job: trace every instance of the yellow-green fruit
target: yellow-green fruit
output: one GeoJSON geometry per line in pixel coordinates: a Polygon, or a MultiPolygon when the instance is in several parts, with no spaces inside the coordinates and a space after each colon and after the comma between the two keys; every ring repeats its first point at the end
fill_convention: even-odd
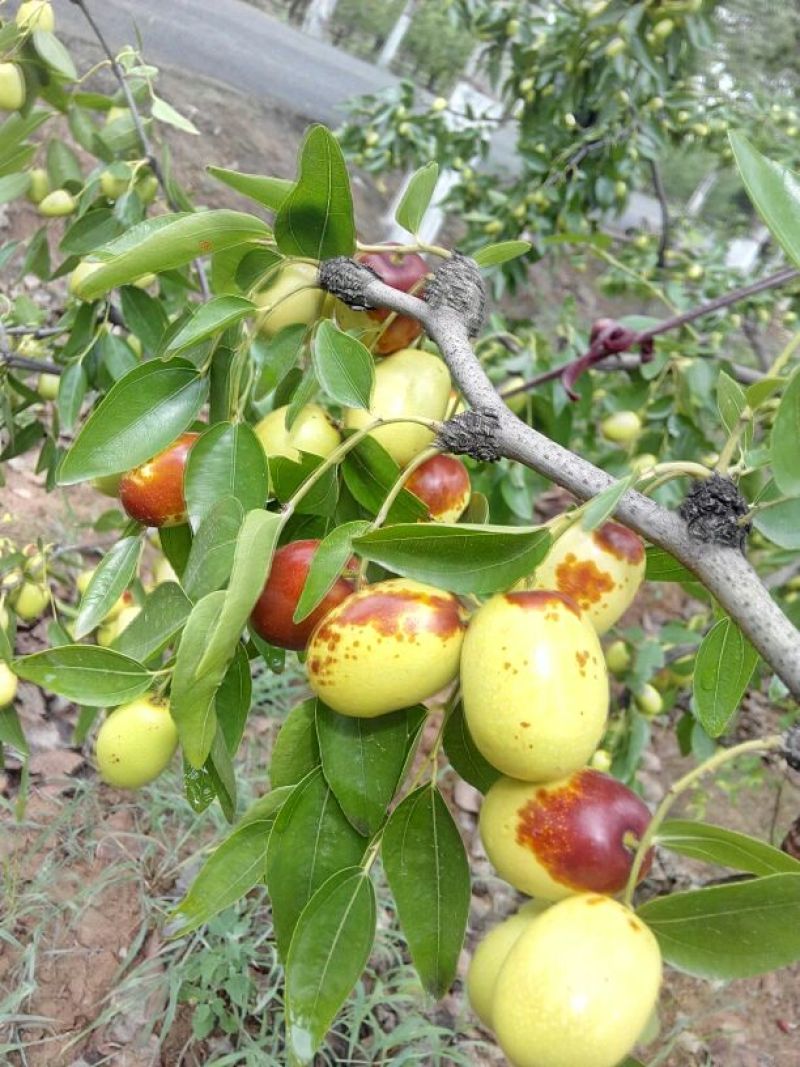
{"type": "Polygon", "coordinates": [[[156,563],[153,569],[153,574],[154,584],[158,585],[167,582],[180,582],[173,568],[169,562],[165,557],[161,557],[156,563]]]}
{"type": "Polygon", "coordinates": [[[106,113],[105,124],[110,124],[131,114],[127,107],[117,106],[112,106],[106,113]]]}
{"type": "Polygon", "coordinates": [[[76,587],[81,595],[83,595],[88,587],[95,572],[95,569],[87,569],[78,573],[75,580],[76,587]]]}
{"type": "Polygon", "coordinates": [[[516,375],[509,378],[498,387],[502,397],[511,411],[518,415],[525,411],[529,398],[529,394],[523,392],[510,396],[506,395],[526,383],[526,379],[520,375],[516,375]]]}
{"type": "Polygon", "coordinates": [[[609,670],[615,674],[622,674],[627,670],[631,663],[632,658],[627,644],[621,640],[616,640],[608,648],[606,652],[606,663],[609,670]]]}
{"type": "Polygon", "coordinates": [[[91,480],[92,486],[98,491],[104,495],[114,498],[118,496],[119,485],[122,475],[121,473],[111,474],[112,475],[99,476],[91,480]]]}
{"type": "Polygon", "coordinates": [[[26,621],[32,621],[39,618],[49,602],[49,594],[47,588],[39,583],[24,581],[14,595],[12,603],[17,616],[26,621]]]}
{"type": "Polygon", "coordinates": [[[649,1020],[657,1000],[661,981],[661,954],[653,933],[627,908],[608,897],[582,893],[553,905],[520,934],[500,969],[491,1008],[496,1037],[513,1067],[615,1067],[631,1051],[649,1020]]]}
{"type": "Polygon", "coordinates": [[[342,442],[338,431],[330,422],[324,409],[316,404],[308,404],[301,409],[290,429],[287,429],[285,419],[288,407],[284,406],[276,409],[263,418],[255,427],[255,431],[261,442],[267,456],[283,456],[295,461],[300,460],[300,451],[323,457],[327,456],[342,442]]]}
{"type": "Polygon", "coordinates": [[[0,630],[6,631],[8,627],[9,623],[9,615],[4,605],[0,602],[0,630]]]}
{"type": "Polygon", "coordinates": [[[560,537],[535,572],[534,589],[554,589],[573,598],[599,634],[603,634],[618,621],[633,601],[644,578],[646,559],[643,541],[634,533],[616,522],[607,522],[595,530],[586,532],[578,521],[560,537]]]}
{"type": "Polygon", "coordinates": [[[643,453],[632,458],[629,465],[633,471],[640,474],[652,468],[658,463],[658,458],[653,454],[643,453]]]}
{"type": "Polygon", "coordinates": [[[702,278],[704,274],[704,267],[700,264],[694,263],[689,265],[686,271],[686,278],[692,280],[698,280],[702,278]]]}
{"type": "Polygon", "coordinates": [[[107,783],[118,788],[129,789],[139,788],[158,777],[169,764],[178,742],[178,732],[166,705],[159,705],[145,697],[113,710],[101,727],[96,740],[95,755],[100,776],[107,783]]]}
{"type": "Polygon", "coordinates": [[[0,65],[0,110],[17,110],[24,105],[26,97],[25,81],[21,69],[17,64],[3,61],[0,65]]]}
{"type": "Polygon", "coordinates": [[[591,768],[602,773],[608,773],[612,767],[613,761],[612,754],[606,749],[600,747],[593,755],[590,762],[591,768]]]}
{"type": "Polygon", "coordinates": [[[38,376],[37,383],[37,392],[39,396],[46,400],[55,400],[58,394],[60,378],[57,374],[43,373],[38,376]]]}
{"type": "Polygon", "coordinates": [[[0,662],[0,709],[12,703],[16,696],[18,684],[18,678],[5,663],[0,662]]]}
{"type": "Polygon", "coordinates": [[[431,110],[435,112],[441,112],[447,108],[447,102],[446,98],[442,97],[435,98],[431,104],[431,110]]]}
{"type": "Polygon", "coordinates": [[[608,679],[598,635],[571,598],[555,591],[517,591],[492,597],[474,614],[465,637],[461,665],[462,697],[470,735],[486,759],[503,774],[526,781],[549,781],[565,777],[588,761],[602,736],[609,704],[608,679]]]}
{"type": "Polygon", "coordinates": [[[326,293],[318,285],[318,271],[316,265],[294,261],[281,268],[272,283],[255,297],[255,302],[262,311],[258,319],[258,331],[269,339],[286,326],[298,324],[309,324],[319,319],[326,293]]]}
{"type": "Polygon", "coordinates": [[[549,902],[527,901],[517,912],[494,927],[478,944],[471,959],[466,981],[467,994],[472,1009],[485,1026],[493,1029],[492,1014],[492,1002],[498,976],[510,950],[534,919],[548,906],[549,902]]]}
{"type": "Polygon", "coordinates": [[[32,203],[37,204],[45,197],[50,190],[50,185],[47,171],[43,168],[33,168],[29,171],[30,183],[27,196],[32,203]]]}
{"type": "MultiPolygon", "coordinates": [[[[448,404],[451,386],[449,371],[441,359],[429,352],[405,348],[378,364],[375,373],[375,385],[369,410],[350,408],[344,411],[344,424],[347,429],[362,429],[378,417],[386,419],[419,416],[436,420],[443,420],[448,404]]],[[[380,443],[398,464],[402,467],[432,443],[434,433],[426,427],[412,423],[397,423],[376,429],[370,436],[380,443]]]]}
{"type": "Polygon", "coordinates": [[[464,613],[458,598],[447,592],[409,579],[400,578],[377,583],[353,593],[327,614],[314,631],[308,644],[307,663],[309,683],[313,691],[334,710],[353,717],[371,718],[412,705],[432,696],[453,680],[457,673],[465,626],[464,613]]]}
{"type": "Polygon", "coordinates": [[[664,39],[671,35],[675,27],[675,23],[672,19],[666,18],[658,21],[654,26],[652,31],[657,39],[664,39]]]}
{"type": "Polygon", "coordinates": [[[654,717],[662,713],[664,708],[663,699],[661,695],[654,685],[647,683],[635,694],[635,701],[638,708],[642,714],[650,717],[654,717]]]}
{"type": "Polygon", "coordinates": [[[642,427],[641,419],[638,414],[632,411],[618,411],[607,417],[601,422],[600,427],[601,434],[609,441],[622,444],[628,443],[635,439],[640,434],[642,427]]]}
{"type": "Polygon", "coordinates": [[[114,201],[129,189],[130,178],[118,177],[109,170],[104,170],[100,176],[100,186],[102,194],[108,199],[114,201]]]}
{"type": "Polygon", "coordinates": [[[46,0],[25,0],[18,8],[15,18],[17,25],[23,28],[34,30],[38,29],[53,32],[55,24],[55,20],[51,3],[46,0]]]}
{"type": "Polygon", "coordinates": [[[158,180],[155,175],[151,173],[147,173],[136,182],[135,190],[142,203],[146,205],[151,203],[155,198],[159,188],[158,180]]]}
{"type": "Polygon", "coordinates": [[[94,262],[80,261],[69,276],[68,288],[70,293],[80,299],[85,299],[82,292],[83,283],[94,273],[103,266],[103,264],[94,262]]]}
{"type": "Polygon", "coordinates": [[[604,50],[606,56],[612,58],[624,52],[627,47],[626,41],[621,37],[614,37],[609,41],[604,50]]]}
{"type": "Polygon", "coordinates": [[[47,194],[38,205],[39,213],[46,217],[61,217],[68,216],[74,213],[77,207],[77,201],[66,189],[57,189],[47,194]]]}

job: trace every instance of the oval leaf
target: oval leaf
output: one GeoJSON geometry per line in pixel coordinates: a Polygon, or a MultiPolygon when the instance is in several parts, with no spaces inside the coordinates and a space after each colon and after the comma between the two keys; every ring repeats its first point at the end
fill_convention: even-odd
{"type": "Polygon", "coordinates": [[[269,772],[270,780],[273,788],[296,785],[309,773],[320,766],[321,761],[316,728],[316,699],[312,698],[303,702],[292,709],[281,727],[273,748],[269,772]]]}
{"type": "Polygon", "coordinates": [[[164,649],[182,627],[189,615],[192,605],[181,587],[173,582],[166,582],[159,585],[148,595],[140,612],[115,640],[113,648],[143,663],[164,649]]]}
{"type": "Polygon", "coordinates": [[[469,732],[460,701],[448,717],[445,727],[443,741],[446,754],[453,768],[458,775],[484,795],[501,775],[485,758],[478,750],[469,732]]]}
{"type": "Polygon", "coordinates": [[[213,177],[272,211],[276,211],[280,208],[295,184],[290,180],[272,177],[266,177],[233,171],[214,166],[207,166],[207,170],[213,177]]]}
{"type": "Polygon", "coordinates": [[[660,829],[656,840],[658,844],[680,854],[709,863],[762,876],[783,872],[800,874],[800,862],[779,849],[748,835],[705,823],[683,820],[667,820],[660,829]]]}
{"type": "Polygon", "coordinates": [[[438,162],[429,162],[414,173],[409,180],[395,213],[395,218],[398,224],[413,234],[416,234],[432,199],[439,173],[438,162]]]}
{"type": "Polygon", "coordinates": [[[196,601],[225,585],[231,574],[237,538],[243,522],[244,515],[241,504],[234,497],[224,496],[207,512],[193,540],[182,578],[183,587],[190,598],[196,601]]]}
{"type": "Polygon", "coordinates": [[[184,482],[184,490],[190,521],[195,530],[220,497],[232,497],[239,501],[244,512],[263,507],[268,496],[268,475],[267,462],[263,447],[251,426],[245,423],[222,422],[210,427],[194,444],[188,458],[184,482]]]}
{"type": "Polygon", "coordinates": [[[153,680],[151,673],[139,662],[114,650],[88,645],[63,645],[14,660],[13,670],[20,677],[77,703],[98,707],[111,707],[134,700],[149,688],[153,680]]]}
{"type": "Polygon", "coordinates": [[[312,558],[303,589],[293,616],[293,621],[297,623],[307,617],[319,604],[334,585],[352,556],[352,543],[354,538],[366,533],[370,526],[369,522],[362,520],[355,520],[338,526],[322,540],[312,558]]]}
{"type": "Polygon", "coordinates": [[[130,583],[136,572],[143,542],[137,535],[122,539],[108,551],[97,567],[82,598],[78,615],[73,626],[73,635],[76,640],[84,636],[100,624],[130,583]]]}
{"type": "Polygon", "coordinates": [[[795,372],[780,402],[771,435],[770,453],[774,479],[781,492],[790,497],[800,497],[800,466],[798,450],[800,446],[800,372],[795,372]]]}
{"type": "Polygon", "coordinates": [[[793,171],[761,155],[743,135],[731,132],[730,141],[742,179],[751,200],[773,235],[796,265],[800,265],[800,179],[793,171]]]}
{"type": "Polygon", "coordinates": [[[528,253],[532,247],[530,242],[522,240],[510,240],[489,245],[474,253],[473,257],[476,263],[481,267],[495,266],[519,257],[528,253]]]}
{"type": "Polygon", "coordinates": [[[251,301],[239,296],[226,295],[217,297],[197,307],[189,320],[167,344],[165,353],[174,354],[191,347],[235,324],[256,310],[255,306],[251,301]]]}
{"type": "Polygon", "coordinates": [[[325,320],[320,322],[315,334],[312,352],[315,371],[320,384],[332,401],[341,405],[358,408],[369,408],[374,382],[374,364],[370,352],[360,341],[338,329],[332,322],[325,320]]]}
{"type": "Polygon", "coordinates": [[[217,725],[214,699],[225,673],[226,661],[216,663],[215,669],[198,672],[198,666],[206,651],[209,632],[220,614],[226,598],[225,592],[212,592],[202,599],[194,606],[184,628],[178,649],[172,680],[170,709],[177,726],[185,757],[192,767],[201,768],[210,753],[217,725]]]}
{"type": "Polygon", "coordinates": [[[693,678],[693,693],[697,716],[702,726],[711,737],[718,737],[723,733],[741,701],[759,658],[758,654],[733,621],[726,617],[715,624],[705,636],[697,652],[693,678]]]}

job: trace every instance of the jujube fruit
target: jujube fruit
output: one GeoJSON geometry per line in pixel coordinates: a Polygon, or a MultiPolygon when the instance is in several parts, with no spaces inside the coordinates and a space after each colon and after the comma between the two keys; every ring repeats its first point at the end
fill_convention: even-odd
{"type": "Polygon", "coordinates": [[[662,713],[664,709],[664,702],[660,693],[656,687],[650,683],[645,683],[638,691],[635,695],[635,702],[637,707],[643,715],[650,717],[655,717],[662,713]]]}
{"type": "Polygon", "coordinates": [[[77,201],[66,189],[57,189],[47,194],[38,204],[38,212],[45,217],[63,217],[73,214],[77,208],[77,201]]]}
{"type": "MultiPolygon", "coordinates": [[[[523,893],[552,901],[585,891],[614,894],[626,888],[635,850],[651,819],[650,812],[642,800],[617,779],[585,767],[562,780],[545,784],[527,783],[504,777],[497,780],[487,792],[480,811],[480,833],[487,855],[501,877],[523,893]]],[[[640,874],[641,878],[649,869],[649,857],[640,874]]]]}
{"type": "Polygon", "coordinates": [[[553,905],[531,923],[511,948],[498,976],[492,1003],[492,1016],[497,1040],[513,1067],[616,1067],[633,1048],[649,1020],[658,998],[662,970],[660,949],[652,932],[626,907],[607,896],[580,894],[553,905]]]}
{"type": "Polygon", "coordinates": [[[316,404],[307,404],[300,411],[289,430],[286,426],[287,406],[280,407],[267,414],[254,428],[267,456],[282,456],[298,462],[301,451],[322,457],[328,456],[341,442],[340,434],[330,421],[324,409],[316,404]]]}
{"type": "Polygon", "coordinates": [[[20,28],[39,29],[49,32],[54,31],[55,21],[54,14],[51,4],[48,0],[23,0],[16,12],[15,21],[20,28]]]}
{"type": "Polygon", "coordinates": [[[37,205],[50,190],[49,177],[47,171],[43,168],[32,168],[29,172],[30,183],[27,194],[28,200],[37,205]]]}
{"type": "Polygon", "coordinates": [[[573,600],[557,591],[528,591],[494,595],[474,614],[465,637],[461,665],[463,706],[470,735],[485,758],[503,774],[525,781],[541,782],[562,779],[585,764],[600,741],[607,716],[609,698],[607,672],[598,637],[573,600]]]}
{"type": "Polygon", "coordinates": [[[17,110],[24,105],[26,97],[26,90],[24,77],[21,69],[18,64],[10,62],[0,62],[0,110],[17,110]]]}
{"type": "Polygon", "coordinates": [[[538,901],[528,901],[514,914],[497,925],[479,941],[471,959],[466,981],[466,990],[471,1007],[483,1024],[489,1028],[493,1026],[491,1009],[497,978],[511,948],[530,924],[548,905],[538,901]]]}
{"type": "Polygon", "coordinates": [[[552,548],[535,572],[534,587],[538,589],[555,589],[573,598],[599,634],[603,634],[618,621],[633,601],[644,578],[646,562],[644,546],[639,536],[616,522],[607,522],[593,531],[585,531],[578,521],[557,539],[552,548]]]}
{"type": "Polygon", "coordinates": [[[446,523],[453,523],[457,521],[468,506],[471,495],[471,486],[468,472],[464,464],[455,457],[447,455],[434,455],[416,468],[405,483],[405,488],[419,498],[427,506],[431,520],[446,523]]]}
{"type": "Polygon", "coordinates": [[[18,685],[18,679],[16,675],[5,663],[0,661],[0,708],[4,708],[12,703],[16,696],[18,685]]]}
{"type": "Polygon", "coordinates": [[[59,388],[60,376],[55,374],[47,373],[43,373],[38,375],[37,384],[37,393],[42,399],[51,401],[57,399],[59,388]]]}
{"type": "Polygon", "coordinates": [[[17,616],[25,621],[33,621],[39,618],[49,603],[49,593],[47,587],[37,582],[24,581],[12,596],[11,601],[17,616]]]}
{"type": "Polygon", "coordinates": [[[157,527],[178,525],[184,523],[187,517],[184,489],[184,475],[189,452],[200,435],[195,432],[186,432],[168,447],[140,466],[123,474],[119,484],[119,499],[128,516],[145,525],[157,527]]]}
{"type": "Polygon", "coordinates": [[[287,326],[299,324],[307,325],[319,319],[326,293],[319,288],[317,266],[302,262],[291,262],[281,267],[271,282],[255,296],[255,303],[262,309],[256,324],[260,333],[270,338],[287,326]]]}
{"type": "Polygon", "coordinates": [[[312,634],[308,647],[307,663],[309,683],[314,692],[334,710],[350,716],[370,718],[409,706],[430,697],[452,681],[457,672],[465,626],[463,609],[457,598],[448,592],[408,579],[400,578],[377,583],[354,593],[331,611],[312,634]]]}
{"type": "Polygon", "coordinates": [[[609,670],[615,674],[623,674],[629,667],[632,661],[631,653],[625,641],[619,640],[613,642],[606,651],[606,663],[609,670]]]}
{"type": "Polygon", "coordinates": [[[305,648],[314,629],[334,608],[354,592],[355,584],[342,577],[338,578],[318,606],[298,624],[292,620],[303,589],[313,557],[320,544],[320,540],[310,539],[290,543],[276,550],[266,583],[250,617],[250,625],[262,639],[278,647],[299,651],[305,648]]]}
{"type": "Polygon", "coordinates": [[[136,789],[154,780],[166,769],[177,747],[178,732],[167,706],[146,697],[142,697],[111,712],[99,729],[95,746],[95,756],[100,776],[107,784],[124,789],[136,789]]]}
{"type": "MultiPolygon", "coordinates": [[[[381,326],[393,313],[384,308],[371,309],[365,312],[356,311],[342,303],[338,303],[336,314],[338,322],[343,329],[356,332],[363,343],[372,348],[376,354],[386,356],[407,348],[422,332],[422,325],[413,317],[396,314],[385,328],[381,326]]],[[[371,268],[385,284],[402,292],[415,291],[415,295],[422,296],[422,288],[420,284],[429,272],[428,265],[422,257],[415,253],[398,253],[389,247],[385,252],[363,253],[356,257],[358,261],[371,268]]]]}
{"type": "Polygon", "coordinates": [[[632,411],[618,411],[607,417],[600,423],[600,432],[608,440],[614,443],[623,444],[629,443],[639,436],[642,428],[642,423],[638,414],[632,411]]]}

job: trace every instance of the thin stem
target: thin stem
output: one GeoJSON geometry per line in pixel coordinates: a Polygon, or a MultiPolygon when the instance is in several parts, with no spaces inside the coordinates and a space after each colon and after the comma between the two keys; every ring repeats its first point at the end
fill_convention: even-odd
{"type": "Polygon", "coordinates": [[[732,459],[747,426],[752,423],[753,414],[750,407],[746,405],[740,414],[722,449],[715,467],[716,472],[721,475],[726,475],[732,459]]]}
{"type": "Polygon", "coordinates": [[[659,204],[661,215],[661,231],[657,255],[657,266],[663,269],[666,261],[666,253],[669,242],[670,219],[666,193],[659,168],[655,161],[651,159],[650,164],[654,187],[659,204]]]}
{"type": "Polygon", "coordinates": [[[784,738],[780,735],[773,735],[766,738],[748,741],[730,748],[722,749],[672,784],[659,805],[637,847],[623,899],[624,904],[631,906],[634,893],[646,855],[667,815],[678,798],[697,781],[711,771],[715,771],[724,764],[746,753],[764,752],[783,748],[784,738]]]}
{"type": "Polygon", "coordinates": [[[449,250],[440,246],[419,242],[411,244],[370,244],[357,242],[357,248],[358,252],[372,253],[409,254],[427,253],[445,259],[451,258],[452,254],[449,250]]]}
{"type": "Polygon", "coordinates": [[[0,364],[8,366],[12,368],[28,370],[43,373],[48,373],[56,375],[61,375],[64,368],[58,365],[48,361],[35,360],[13,354],[0,350],[0,364]]]}

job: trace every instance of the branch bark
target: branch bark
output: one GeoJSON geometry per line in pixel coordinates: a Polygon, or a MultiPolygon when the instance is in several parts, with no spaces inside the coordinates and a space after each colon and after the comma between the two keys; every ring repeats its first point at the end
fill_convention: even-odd
{"type": "MultiPolygon", "coordinates": [[[[442,304],[434,308],[420,299],[387,286],[365,268],[353,263],[348,271],[348,301],[370,307],[379,307],[417,318],[439,348],[459,388],[474,410],[489,413],[497,420],[496,443],[500,454],[531,468],[585,501],[609,487],[615,480],[594,465],[531,428],[509,410],[474,355],[464,315],[442,304]],[[361,291],[355,296],[354,286],[361,291]]],[[[669,552],[700,580],[737,624],[795,698],[800,701],[800,635],[769,594],[749,562],[738,550],[698,541],[689,535],[685,522],[676,514],[636,491],[625,492],[614,512],[618,519],[653,544],[669,552]]],[[[320,283],[334,291],[324,264],[320,283]]]]}

